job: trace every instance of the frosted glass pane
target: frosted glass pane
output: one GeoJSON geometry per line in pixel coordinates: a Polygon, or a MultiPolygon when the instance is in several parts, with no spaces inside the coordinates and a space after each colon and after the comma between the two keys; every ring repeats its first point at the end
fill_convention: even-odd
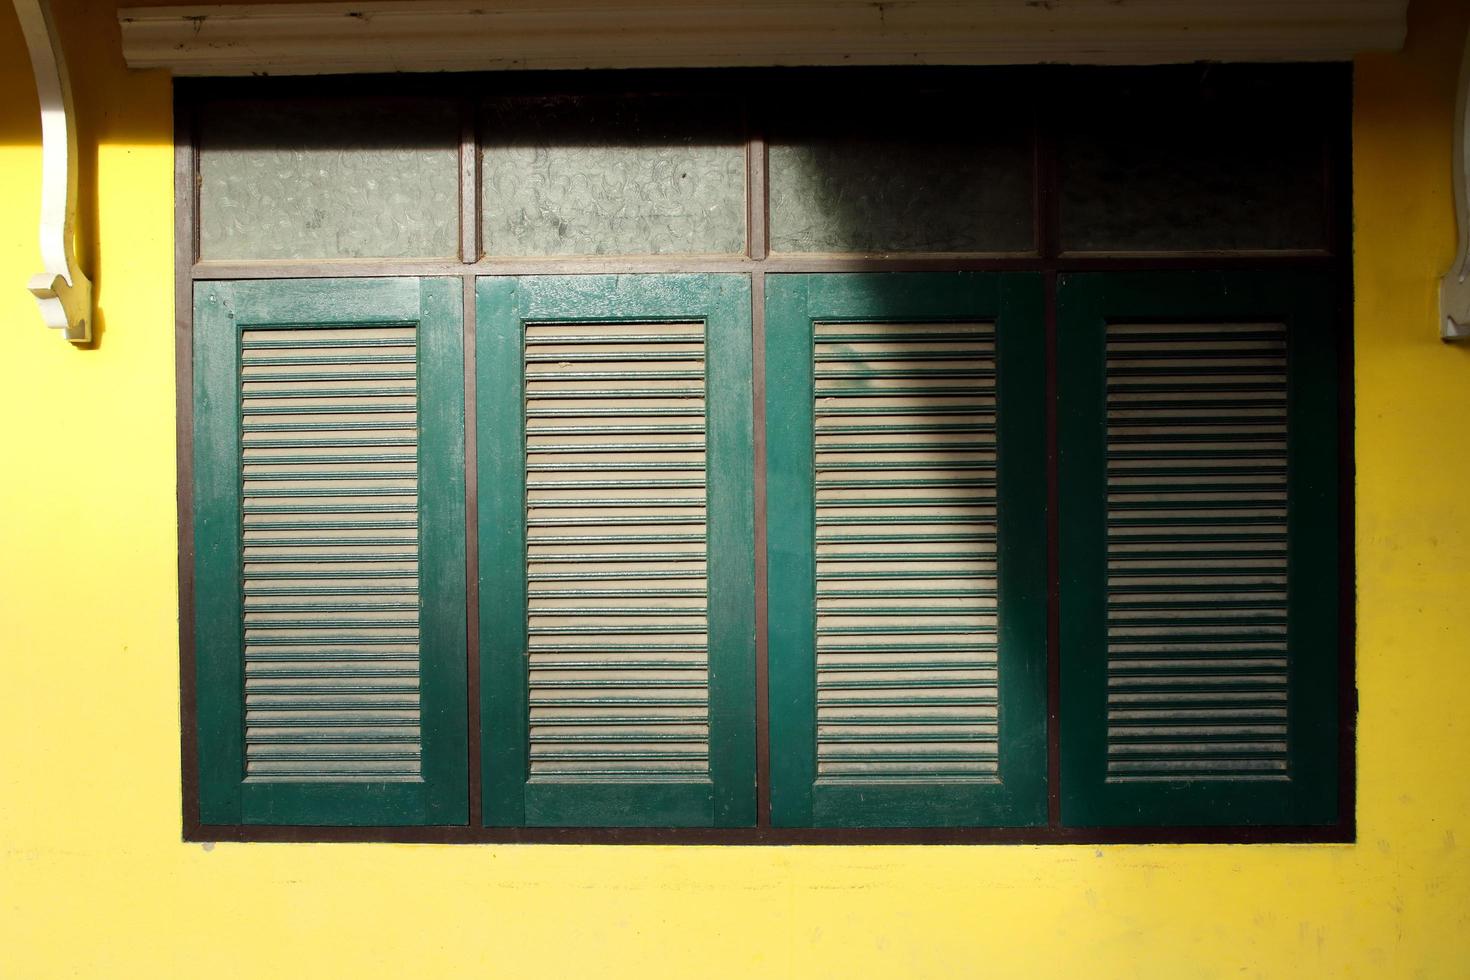
{"type": "Polygon", "coordinates": [[[200,126],[200,252],[203,259],[271,259],[452,257],[457,253],[459,115],[455,106],[430,100],[326,100],[281,104],[218,102],[205,107],[200,126]]]}
{"type": "Polygon", "coordinates": [[[743,134],[738,105],[728,101],[674,98],[618,99],[527,98],[496,101],[487,108],[483,129],[482,194],[484,251],[491,256],[539,256],[743,253],[745,245],[745,180],[743,134]]]}
{"type": "Polygon", "coordinates": [[[774,252],[845,253],[902,252],[1020,252],[1034,249],[1032,149],[1027,125],[1007,116],[926,96],[898,102],[874,103],[836,114],[818,104],[793,114],[773,130],[769,145],[770,240],[774,252]]]}
{"type": "Polygon", "coordinates": [[[1265,71],[1248,78],[1221,71],[1203,79],[1125,73],[1119,81],[1098,80],[1075,86],[1080,98],[1058,125],[1060,197],[1063,247],[1071,251],[1192,251],[1323,248],[1326,244],[1325,127],[1322,107],[1341,101],[1327,96],[1310,103],[1292,77],[1265,71]]]}

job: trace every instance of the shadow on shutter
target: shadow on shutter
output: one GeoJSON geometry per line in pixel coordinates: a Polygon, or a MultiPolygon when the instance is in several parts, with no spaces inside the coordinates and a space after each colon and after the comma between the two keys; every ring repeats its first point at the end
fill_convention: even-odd
{"type": "Polygon", "coordinates": [[[823,782],[998,777],[998,727],[995,343],[990,324],[815,324],[815,417],[817,776],[823,782]]]}
{"type": "Polygon", "coordinates": [[[766,340],[772,821],[775,826],[900,827],[1027,825],[1045,821],[1045,530],[1044,339],[1038,276],[916,274],[768,275],[766,340]]]}
{"type": "Polygon", "coordinates": [[[1287,774],[1287,361],[1285,326],[1278,324],[1108,325],[1107,332],[1108,781],[1284,779],[1287,774]]]}
{"type": "Polygon", "coordinates": [[[1330,279],[1315,273],[1069,273],[1058,285],[1061,614],[1062,818],[1068,826],[1231,826],[1329,823],[1335,818],[1338,729],[1338,448],[1335,305],[1330,279]]]}

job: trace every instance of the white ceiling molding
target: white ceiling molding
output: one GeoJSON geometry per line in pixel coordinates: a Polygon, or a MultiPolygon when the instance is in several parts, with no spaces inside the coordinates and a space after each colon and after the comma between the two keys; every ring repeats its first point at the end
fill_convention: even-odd
{"type": "Polygon", "coordinates": [[[1454,263],[1441,281],[1440,304],[1442,337],[1447,340],[1470,340],[1470,31],[1467,31],[1465,50],[1462,60],[1455,114],[1453,157],[1453,177],[1458,227],[1458,251],[1454,263]]]}
{"type": "Polygon", "coordinates": [[[40,229],[40,245],[44,272],[31,277],[28,288],[38,301],[46,325],[61,331],[67,340],[80,345],[92,341],[92,284],[78,266],[73,245],[77,195],[77,141],[70,85],[61,43],[55,28],[49,0],[13,0],[32,65],[40,106],[42,126],[42,176],[40,229]]]}
{"type": "Polygon", "coordinates": [[[1364,50],[1396,50],[1404,41],[1407,0],[881,0],[690,0],[660,3],[643,0],[382,0],[362,3],[261,4],[119,9],[126,63],[135,68],[164,68],[185,76],[531,69],[936,64],[1151,64],[1171,62],[1345,60],[1364,50]]]}

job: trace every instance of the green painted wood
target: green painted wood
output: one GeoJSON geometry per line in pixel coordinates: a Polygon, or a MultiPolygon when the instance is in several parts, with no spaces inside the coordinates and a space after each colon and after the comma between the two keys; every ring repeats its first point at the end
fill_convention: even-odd
{"type": "MultiPolygon", "coordinates": [[[[456,279],[382,279],[201,283],[195,294],[194,444],[197,626],[196,636],[201,822],[208,823],[363,825],[464,824],[468,818],[464,602],[463,405],[460,291],[456,279]],[[240,343],[245,329],[416,325],[419,396],[419,622],[421,778],[409,781],[339,781],[288,782],[245,776],[240,403],[240,343]]],[[[312,346],[313,356],[331,357],[330,347],[312,346]]]]}
{"type": "Polygon", "coordinates": [[[1042,283],[1039,275],[1008,275],[1001,279],[997,321],[999,370],[999,472],[1000,634],[1001,651],[1002,778],[1010,799],[995,813],[998,820],[1034,826],[1046,824],[1047,686],[1047,609],[1046,412],[1046,357],[1042,283]]]}
{"type": "MultiPolygon", "coordinates": [[[[754,534],[752,470],[750,304],[748,278],[734,275],[649,275],[645,276],[559,276],[481,279],[477,284],[478,444],[479,448],[482,696],[485,821],[488,826],[747,826],[755,824],[754,643],[754,534]],[[703,323],[706,371],[709,778],[582,778],[531,776],[529,718],[525,392],[525,331],[527,323],[587,323],[584,335],[599,342],[597,324],[622,323],[703,323]]],[[[592,424],[596,419],[566,419],[567,425],[592,424]]]]}
{"type": "Polygon", "coordinates": [[[468,822],[467,637],[467,572],[466,559],[463,289],[457,278],[420,279],[419,359],[420,603],[421,687],[424,779],[428,789],[427,807],[433,822],[463,824],[468,822]]]}
{"type": "Polygon", "coordinates": [[[813,324],[807,313],[812,282],[809,276],[766,276],[766,381],[768,664],[771,819],[775,826],[808,826],[812,823],[816,762],[815,550],[813,364],[813,324]]]}
{"type": "Polygon", "coordinates": [[[196,613],[195,622],[196,693],[201,823],[239,824],[244,770],[242,585],[239,459],[238,334],[233,318],[235,283],[209,283],[196,288],[194,313],[193,490],[196,613]]]}
{"type": "Polygon", "coordinates": [[[481,278],[476,283],[476,415],[481,684],[482,819],[489,826],[520,826],[526,821],[525,786],[529,772],[527,736],[529,720],[526,627],[524,436],[523,323],[518,314],[520,283],[513,278],[481,278]]]}
{"type": "MultiPolygon", "coordinates": [[[[1061,489],[1062,817],[1067,826],[1301,825],[1330,823],[1336,819],[1338,726],[1337,343],[1332,331],[1336,307],[1329,278],[1313,273],[1100,273],[1063,276],[1059,289],[1059,476],[1061,489]],[[1107,433],[1105,331],[1108,323],[1285,323],[1288,349],[1287,598],[1287,644],[1289,664],[1287,773],[1284,779],[1270,781],[1223,778],[1125,782],[1107,779],[1107,433]]],[[[1249,406],[1281,381],[1233,385],[1242,423],[1257,424],[1249,406]]],[[[1204,608],[1191,628],[1206,633],[1223,625],[1229,607],[1204,608]]],[[[1203,559],[1220,555],[1206,538],[1181,550],[1203,559]]],[[[1161,547],[1195,540],[1175,531],[1161,547]]],[[[1185,404],[1178,412],[1186,415],[1198,407],[1185,404]]]]}
{"type": "MultiPolygon", "coordinates": [[[[1040,278],[1036,275],[937,274],[777,275],[767,276],[766,323],[769,649],[772,824],[779,826],[928,826],[1037,825],[1046,819],[1045,663],[1046,577],[1044,355],[1040,278]],[[871,323],[994,323],[997,347],[998,451],[999,563],[999,704],[998,781],[941,776],[848,782],[817,777],[816,553],[814,324],[835,322],[853,323],[852,338],[873,340],[871,323]]],[[[946,432],[954,413],[937,409],[904,413],[936,418],[926,431],[946,432]]],[[[976,431],[976,446],[988,444],[991,434],[976,431]]]]}

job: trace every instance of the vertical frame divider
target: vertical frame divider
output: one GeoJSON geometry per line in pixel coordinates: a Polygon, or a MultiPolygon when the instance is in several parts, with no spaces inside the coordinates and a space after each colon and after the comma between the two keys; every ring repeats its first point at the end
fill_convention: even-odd
{"type": "Polygon", "coordinates": [[[1059,513],[1060,493],[1058,474],[1057,262],[1061,247],[1057,149],[1054,122],[1052,84],[1040,86],[1034,108],[1034,191],[1036,215],[1036,243],[1042,264],[1045,393],[1046,489],[1046,690],[1047,824],[1055,828],[1061,825],[1061,702],[1059,513]]]}
{"type": "Polygon", "coordinates": [[[1059,509],[1060,499],[1058,425],[1057,403],[1059,390],[1057,372],[1058,329],[1057,300],[1058,275],[1054,269],[1042,273],[1045,340],[1044,361],[1046,472],[1046,646],[1047,699],[1046,710],[1047,776],[1047,821],[1049,826],[1061,826],[1061,794],[1060,697],[1061,693],[1059,509]]]}
{"type": "Polygon", "coordinates": [[[766,440],[765,276],[763,270],[756,269],[751,276],[752,412],[754,546],[755,624],[755,690],[757,826],[770,826],[770,789],[769,674],[767,533],[766,440]]]}
{"type": "MultiPolygon", "coordinates": [[[[753,483],[755,619],[756,826],[769,827],[771,822],[771,754],[770,749],[768,599],[766,453],[765,348],[765,272],[758,264],[750,275],[751,302],[753,483]]],[[[759,263],[769,254],[768,157],[763,116],[753,98],[744,100],[746,151],[747,257],[759,263]]]]}
{"type": "Polygon", "coordinates": [[[194,562],[193,463],[193,266],[197,258],[197,202],[195,113],[192,100],[180,96],[175,99],[174,134],[174,256],[176,441],[178,540],[181,756],[183,826],[186,838],[199,824],[199,769],[197,749],[196,651],[194,640],[196,608],[194,562]]]}
{"type": "MultiPolygon", "coordinates": [[[[462,276],[462,314],[465,409],[464,413],[466,574],[466,650],[469,825],[482,826],[484,817],[483,796],[480,633],[478,503],[479,485],[478,474],[476,352],[477,316],[476,277],[467,271],[462,276]]],[[[460,259],[468,266],[478,261],[481,252],[479,102],[467,96],[460,101],[461,126],[459,155],[460,259]]]]}
{"type": "MultiPolygon", "coordinates": [[[[476,277],[467,270],[462,276],[462,315],[465,407],[464,422],[466,573],[466,652],[469,821],[471,826],[481,826],[484,821],[483,793],[480,635],[478,502],[479,486],[478,474],[476,354],[477,314],[476,277]]],[[[481,162],[478,100],[467,97],[460,101],[461,124],[459,158],[460,258],[468,266],[478,261],[481,252],[480,185],[481,162]]]]}

